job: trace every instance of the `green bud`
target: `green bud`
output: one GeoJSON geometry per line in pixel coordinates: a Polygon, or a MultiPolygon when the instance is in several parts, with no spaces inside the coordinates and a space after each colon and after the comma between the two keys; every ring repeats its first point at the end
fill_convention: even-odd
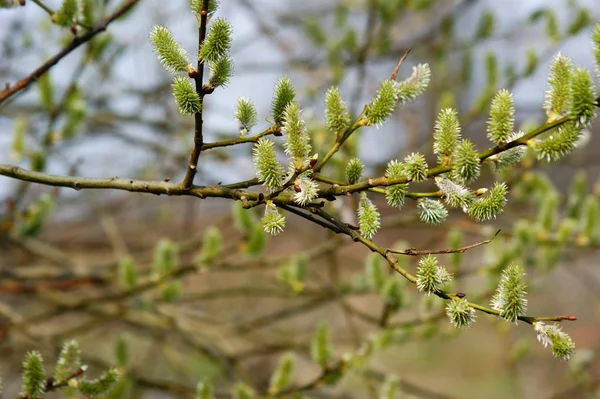
{"type": "Polygon", "coordinates": [[[463,298],[457,298],[455,297],[447,302],[446,313],[451,322],[454,327],[459,328],[470,328],[474,322],[476,318],[475,309],[469,306],[469,304],[467,300],[463,298]]]}
{"type": "Polygon", "coordinates": [[[201,102],[198,94],[190,81],[187,77],[180,76],[176,76],[172,85],[174,99],[178,109],[181,114],[193,114],[199,112],[201,109],[201,102]]]}
{"type": "Polygon", "coordinates": [[[339,132],[343,131],[349,127],[351,122],[350,115],[348,111],[346,103],[342,99],[338,87],[332,87],[326,92],[325,99],[325,121],[328,129],[334,132],[339,132]]]}
{"type": "Polygon", "coordinates": [[[77,342],[73,340],[71,340],[64,343],[58,357],[57,363],[53,373],[53,377],[57,383],[65,382],[70,377],[81,367],[81,354],[79,346],[77,342]]]}
{"type": "Polygon", "coordinates": [[[186,52],[177,41],[174,40],[171,32],[165,26],[155,26],[150,34],[150,40],[152,44],[160,62],[166,70],[172,73],[181,72],[188,72],[193,68],[189,60],[186,52]]]}
{"type": "Polygon", "coordinates": [[[133,258],[129,256],[125,256],[119,260],[118,265],[118,277],[120,287],[124,290],[128,291],[132,289],[137,286],[138,280],[138,274],[133,258]]]}
{"type": "Polygon", "coordinates": [[[21,389],[22,395],[29,399],[35,399],[40,398],[45,391],[46,384],[46,380],[42,357],[40,353],[36,351],[33,351],[26,354],[23,364],[22,381],[22,385],[21,389]]]}
{"type": "Polygon", "coordinates": [[[425,199],[420,199],[417,205],[417,209],[418,215],[420,220],[428,224],[438,225],[442,223],[446,219],[448,215],[448,211],[440,201],[427,198],[423,198],[425,199]]]}
{"type": "Polygon", "coordinates": [[[290,385],[292,378],[295,366],[295,359],[293,354],[285,354],[280,360],[277,367],[271,377],[268,391],[270,395],[275,395],[280,392],[286,389],[290,385]]]}
{"type": "Polygon", "coordinates": [[[376,206],[369,200],[364,192],[361,192],[361,198],[359,203],[357,212],[360,230],[361,235],[368,239],[372,238],[380,227],[380,215],[378,211],[376,206]]]}
{"type": "Polygon", "coordinates": [[[513,133],[514,125],[514,117],[515,111],[513,103],[513,95],[508,91],[503,89],[498,91],[492,101],[490,112],[490,117],[488,121],[487,137],[496,144],[505,143],[509,137],[513,133]]]}
{"type": "Polygon", "coordinates": [[[262,223],[264,231],[272,235],[276,235],[280,234],[283,230],[286,224],[286,220],[284,216],[280,214],[275,204],[270,201],[268,201],[265,207],[265,213],[262,219],[262,223]]]}
{"type": "Polygon", "coordinates": [[[207,263],[214,261],[222,252],[222,238],[220,230],[215,226],[210,226],[205,229],[203,233],[202,246],[198,256],[197,261],[201,267],[208,267],[207,263]]]}
{"type": "Polygon", "coordinates": [[[231,47],[232,39],[232,28],[228,21],[222,18],[216,18],[211,24],[208,30],[205,40],[199,50],[198,57],[200,60],[204,60],[210,62],[216,62],[221,59],[226,57],[231,47]]]}
{"type": "Polygon", "coordinates": [[[173,272],[178,265],[178,249],[176,244],[169,240],[163,239],[155,246],[153,268],[156,275],[161,278],[173,272]]]}
{"type": "Polygon", "coordinates": [[[314,361],[322,367],[326,368],[332,355],[332,346],[329,329],[327,323],[320,323],[317,327],[312,339],[311,348],[311,356],[314,361]]]}
{"type": "Polygon", "coordinates": [[[273,141],[263,137],[258,140],[253,149],[253,162],[256,169],[256,176],[269,190],[273,191],[280,187],[283,176],[283,171],[276,154],[273,141]]]}
{"type": "Polygon", "coordinates": [[[357,158],[351,158],[348,163],[345,170],[346,178],[349,184],[357,184],[361,177],[364,171],[364,166],[361,161],[357,158]]]}
{"type": "Polygon", "coordinates": [[[462,183],[471,183],[479,177],[480,171],[480,162],[478,153],[474,144],[469,139],[464,139],[459,142],[452,155],[452,162],[454,166],[452,177],[462,183]]]}
{"type": "Polygon", "coordinates": [[[516,322],[518,317],[524,315],[527,311],[526,284],[523,280],[525,273],[522,267],[517,265],[512,265],[505,269],[502,274],[501,279],[494,295],[491,301],[492,308],[500,312],[500,316],[509,321],[516,322]]]}
{"type": "Polygon", "coordinates": [[[239,97],[237,103],[236,108],[234,114],[235,119],[239,121],[240,136],[243,137],[256,125],[258,121],[257,112],[255,107],[253,103],[250,98],[244,97],[239,97]]]}
{"type": "Polygon", "coordinates": [[[279,80],[276,85],[274,90],[274,94],[271,106],[271,111],[276,125],[281,126],[284,119],[284,112],[286,108],[290,102],[294,101],[295,95],[295,91],[293,87],[289,78],[285,77],[279,80]]]}

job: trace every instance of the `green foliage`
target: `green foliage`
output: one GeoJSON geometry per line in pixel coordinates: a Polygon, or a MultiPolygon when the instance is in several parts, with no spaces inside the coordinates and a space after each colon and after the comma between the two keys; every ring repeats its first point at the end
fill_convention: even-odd
{"type": "Polygon", "coordinates": [[[38,399],[45,391],[46,384],[45,373],[43,363],[43,359],[40,353],[36,351],[32,351],[26,354],[23,364],[22,384],[21,391],[23,396],[29,399],[38,399]]]}
{"type": "Polygon", "coordinates": [[[290,287],[293,291],[298,293],[304,291],[304,281],[307,275],[308,261],[305,256],[294,256],[287,264],[283,264],[278,270],[278,279],[283,283],[290,287]]]}
{"type": "Polygon", "coordinates": [[[514,125],[514,115],[515,111],[513,103],[513,95],[508,91],[503,89],[497,92],[491,103],[490,116],[488,122],[487,137],[496,144],[505,143],[509,137],[513,133],[514,125]]]}
{"type": "Polygon", "coordinates": [[[523,280],[525,273],[522,267],[518,265],[512,265],[505,269],[502,274],[500,281],[491,302],[492,308],[498,311],[500,316],[511,322],[516,322],[518,317],[524,315],[527,311],[526,284],[523,280]]]}
{"type": "Polygon", "coordinates": [[[570,107],[571,95],[571,78],[573,67],[570,58],[558,53],[553,59],[550,69],[548,80],[549,87],[545,94],[544,108],[549,120],[554,120],[566,115],[570,107]]]}
{"type": "Polygon", "coordinates": [[[45,73],[39,78],[37,87],[39,92],[40,102],[42,106],[48,110],[52,110],[54,103],[54,86],[51,77],[51,73],[45,73]]]}
{"type": "Polygon", "coordinates": [[[289,78],[285,77],[279,80],[276,85],[274,91],[273,99],[271,105],[271,112],[274,119],[276,125],[281,126],[281,125],[285,118],[284,113],[289,103],[293,102],[296,94],[294,89],[289,78]]]}
{"type": "Polygon", "coordinates": [[[178,109],[181,114],[194,114],[200,111],[202,107],[200,97],[191,82],[187,77],[180,76],[176,76],[172,85],[174,99],[178,109]]]}
{"type": "Polygon", "coordinates": [[[256,171],[257,178],[262,182],[264,186],[273,191],[280,186],[283,175],[283,171],[276,154],[273,141],[266,138],[260,138],[254,147],[253,152],[253,161],[256,171]]]}
{"type": "Polygon", "coordinates": [[[446,219],[448,215],[448,211],[440,201],[427,198],[423,198],[425,199],[420,199],[417,205],[417,209],[418,215],[420,220],[428,224],[437,225],[442,223],[446,219]]]}
{"type": "Polygon", "coordinates": [[[54,14],[52,16],[53,21],[57,24],[63,26],[68,26],[76,22],[76,18],[78,14],[80,5],[78,0],[63,0],[62,4],[58,11],[54,14]]]}
{"type": "Polygon", "coordinates": [[[312,202],[318,195],[318,184],[306,174],[310,172],[306,172],[296,179],[294,183],[294,187],[295,193],[293,198],[294,198],[295,203],[304,206],[312,202]]]}
{"type": "Polygon", "coordinates": [[[479,221],[485,221],[496,217],[503,209],[507,201],[506,196],[508,191],[506,184],[496,182],[493,187],[481,196],[475,199],[468,207],[467,212],[469,215],[479,221]]]}
{"type": "Polygon", "coordinates": [[[295,366],[295,359],[293,354],[289,353],[282,356],[275,370],[270,379],[269,388],[268,390],[271,395],[274,395],[284,390],[290,385],[292,378],[295,366]]]}
{"type": "Polygon", "coordinates": [[[230,57],[224,56],[226,57],[219,58],[218,60],[209,62],[209,66],[210,74],[208,85],[209,87],[214,88],[226,86],[233,74],[234,70],[233,62],[230,57]]]}
{"type": "Polygon", "coordinates": [[[118,265],[118,281],[121,288],[125,290],[130,290],[137,286],[138,280],[138,274],[135,263],[134,259],[130,256],[125,256],[119,260],[118,265]]]}
{"type": "Polygon", "coordinates": [[[438,155],[438,159],[441,164],[444,160],[444,157],[449,157],[452,155],[460,137],[461,129],[456,110],[449,108],[442,110],[438,115],[437,119],[434,126],[434,137],[433,152],[438,155]]]}
{"type": "Polygon", "coordinates": [[[396,93],[397,99],[402,105],[414,100],[426,90],[429,85],[431,78],[431,71],[428,64],[420,64],[413,67],[413,71],[410,77],[401,82],[396,85],[396,93]]]}
{"type": "Polygon", "coordinates": [[[598,79],[600,79],[600,23],[595,25],[592,35],[592,46],[595,65],[596,74],[598,79]]]}
{"type": "Polygon", "coordinates": [[[595,242],[597,238],[599,220],[600,216],[600,211],[598,199],[592,195],[588,195],[585,199],[583,206],[580,220],[581,230],[582,237],[585,237],[585,242],[595,242]]]}
{"type": "MultiPolygon", "coordinates": [[[[200,16],[202,11],[204,0],[190,0],[190,8],[193,14],[194,13],[198,17],[200,16]]],[[[215,0],[209,0],[207,12],[210,17],[214,12],[216,12],[219,6],[219,1],[215,0]]]]}
{"type": "Polygon", "coordinates": [[[302,117],[301,111],[298,104],[292,101],[287,104],[283,113],[283,124],[281,129],[285,136],[284,148],[286,153],[294,158],[294,163],[295,167],[300,167],[310,156],[310,152],[312,148],[310,144],[310,138],[307,131],[305,122],[302,117]]]}
{"type": "Polygon", "coordinates": [[[256,222],[251,229],[246,245],[246,250],[247,254],[253,257],[257,257],[262,253],[265,248],[266,244],[266,234],[261,224],[256,222]]]}
{"type": "Polygon", "coordinates": [[[364,166],[361,161],[357,158],[353,158],[349,160],[345,170],[346,180],[351,184],[357,184],[360,179],[364,171],[364,166]]]}
{"type": "Polygon", "coordinates": [[[595,117],[596,98],[595,91],[589,72],[580,66],[574,69],[572,76],[571,97],[571,105],[570,116],[576,119],[578,127],[589,127],[593,118],[595,117]]]}
{"type": "Polygon", "coordinates": [[[256,223],[253,213],[249,210],[244,208],[241,201],[234,201],[232,205],[232,214],[234,222],[234,226],[244,235],[249,235],[253,229],[253,228],[256,223]]]}
{"type": "Polygon", "coordinates": [[[338,87],[332,87],[326,92],[325,99],[325,123],[328,129],[334,132],[340,132],[349,127],[351,122],[349,113],[346,104],[341,97],[338,87]]]}
{"type": "Polygon", "coordinates": [[[285,227],[286,221],[285,217],[279,213],[278,209],[272,201],[268,201],[265,206],[265,213],[262,219],[262,224],[266,233],[273,235],[277,235],[281,233],[285,227]]]}
{"type": "Polygon", "coordinates": [[[427,177],[428,166],[424,156],[419,153],[412,153],[405,157],[404,162],[404,170],[409,179],[416,182],[424,181],[427,177]]]}
{"type": "Polygon", "coordinates": [[[397,275],[392,275],[385,279],[385,283],[381,289],[381,293],[385,303],[393,313],[399,310],[406,304],[406,300],[401,282],[397,275]]]}
{"type": "Polygon", "coordinates": [[[152,44],[160,62],[166,70],[171,73],[182,72],[188,72],[193,68],[189,60],[186,52],[177,41],[175,41],[170,30],[163,26],[155,26],[150,34],[150,40],[152,44]]]}
{"type": "Polygon", "coordinates": [[[238,383],[234,386],[233,391],[233,395],[234,399],[252,399],[256,398],[256,395],[253,389],[243,383],[238,383]]]}
{"type": "Polygon", "coordinates": [[[370,289],[376,292],[381,290],[385,282],[385,274],[384,265],[382,265],[381,257],[377,254],[373,253],[368,255],[365,259],[365,275],[367,284],[370,289]]]}
{"type": "Polygon", "coordinates": [[[398,102],[398,95],[396,89],[396,83],[390,79],[386,79],[381,82],[376,95],[367,107],[366,116],[369,124],[379,126],[383,124],[392,114],[398,102]]]}
{"type": "Polygon", "coordinates": [[[154,255],[153,269],[155,274],[160,278],[161,278],[173,272],[178,265],[178,249],[176,244],[169,240],[163,239],[158,242],[155,248],[154,255]]]}
{"type": "Polygon", "coordinates": [[[556,16],[554,12],[548,9],[545,13],[546,19],[546,33],[550,41],[555,43],[560,39],[560,35],[558,23],[556,16]]]}
{"type": "Polygon", "coordinates": [[[28,119],[23,116],[19,116],[14,120],[13,129],[13,138],[11,151],[10,155],[12,160],[17,161],[22,159],[25,154],[26,150],[26,141],[28,126],[28,119]]]}
{"type": "Polygon", "coordinates": [[[103,373],[98,379],[92,380],[83,380],[78,383],[78,388],[81,393],[86,396],[93,398],[100,396],[106,395],[119,379],[120,375],[117,369],[112,368],[103,373]]]}
{"type": "Polygon", "coordinates": [[[245,137],[250,130],[257,124],[258,120],[257,112],[254,104],[250,98],[244,97],[240,97],[237,101],[236,110],[235,108],[234,115],[235,119],[239,122],[240,137],[245,137]]]}
{"type": "Polygon", "coordinates": [[[222,253],[223,241],[222,235],[220,230],[215,226],[209,226],[204,230],[203,235],[202,246],[198,256],[197,261],[201,267],[208,267],[207,263],[209,263],[217,258],[222,253]]]}
{"type": "Polygon", "coordinates": [[[469,139],[462,139],[458,144],[452,154],[452,164],[454,165],[453,170],[452,177],[459,182],[464,183],[470,183],[474,181],[479,177],[480,171],[480,162],[477,150],[474,144],[469,139]]]}
{"type": "Polygon", "coordinates": [[[447,302],[446,313],[452,324],[457,328],[463,328],[465,327],[470,328],[474,322],[476,318],[475,310],[471,307],[466,299],[454,297],[447,302]]]}
{"type": "MultiPolygon", "coordinates": [[[[401,208],[405,201],[405,196],[408,191],[408,184],[397,184],[386,187],[386,198],[389,205],[394,207],[401,208]]],[[[396,160],[393,160],[388,163],[386,171],[386,176],[390,179],[407,178],[404,165],[396,160]]]]}
{"type": "Polygon", "coordinates": [[[195,399],[214,399],[213,388],[211,384],[207,382],[199,382],[196,387],[196,394],[195,399]]]}
{"type": "Polygon", "coordinates": [[[397,397],[397,392],[399,388],[400,383],[398,379],[394,377],[387,377],[381,387],[378,398],[381,399],[393,399],[397,397]]]}
{"type": "Polygon", "coordinates": [[[372,238],[379,229],[380,225],[380,215],[378,211],[376,206],[368,199],[367,194],[363,192],[360,199],[357,212],[360,230],[361,235],[368,239],[372,238]]]}
{"type": "Polygon", "coordinates": [[[36,236],[41,230],[46,220],[53,210],[54,210],[55,202],[52,196],[48,194],[43,194],[40,198],[29,206],[26,210],[20,225],[19,228],[19,234],[22,236],[36,236]]]}
{"type": "Polygon", "coordinates": [[[208,30],[205,40],[199,50],[198,57],[201,60],[213,63],[218,61],[226,57],[231,47],[232,41],[232,29],[230,23],[226,20],[222,18],[218,18],[212,22],[208,30]]]}
{"type": "Polygon", "coordinates": [[[494,14],[490,10],[483,13],[480,19],[475,36],[478,39],[484,39],[489,37],[493,34],[495,22],[494,14]]]}
{"type": "Polygon", "coordinates": [[[544,160],[547,162],[553,162],[560,159],[574,150],[580,137],[581,132],[576,123],[566,123],[558,128],[553,134],[541,141],[533,141],[530,145],[535,149],[538,160],[544,160]]]}
{"type": "Polygon", "coordinates": [[[574,352],[575,346],[570,336],[563,332],[558,322],[551,325],[538,321],[534,323],[534,327],[538,335],[538,339],[546,348],[549,344],[552,347],[553,355],[558,358],[565,360],[570,360],[574,352]]]}
{"type": "Polygon", "coordinates": [[[325,369],[328,365],[332,355],[332,346],[328,324],[324,323],[320,323],[317,327],[312,339],[311,348],[311,356],[314,361],[325,369]]]}
{"type": "Polygon", "coordinates": [[[115,342],[115,358],[117,365],[121,368],[126,368],[129,363],[130,357],[130,346],[128,342],[121,334],[115,342]]]}
{"type": "MultiPolygon", "coordinates": [[[[494,171],[502,171],[511,168],[522,160],[526,153],[526,147],[522,146],[517,146],[505,151],[487,158],[485,162],[489,164],[494,171]]],[[[508,142],[512,142],[520,138],[525,134],[521,131],[514,133],[508,138],[508,142]]]]}
{"type": "Polygon", "coordinates": [[[459,207],[466,209],[474,201],[474,196],[472,192],[465,187],[450,180],[445,177],[437,176],[435,179],[436,184],[442,193],[447,204],[452,207],[459,207]]]}
{"type": "Polygon", "coordinates": [[[429,295],[438,291],[442,288],[442,286],[448,283],[452,280],[452,275],[443,266],[439,265],[438,259],[432,255],[426,255],[420,259],[417,270],[416,277],[416,284],[419,291],[427,293],[429,295]]]}

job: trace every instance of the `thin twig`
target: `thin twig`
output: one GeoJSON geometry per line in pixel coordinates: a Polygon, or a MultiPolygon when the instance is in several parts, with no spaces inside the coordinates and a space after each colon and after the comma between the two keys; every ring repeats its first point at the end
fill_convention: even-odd
{"type": "Polygon", "coordinates": [[[26,88],[39,78],[63,58],[83,44],[87,42],[106,29],[109,24],[123,15],[141,0],[129,0],[121,7],[111,15],[100,23],[92,28],[82,36],[74,38],[69,45],[64,48],[59,52],[26,77],[21,79],[14,84],[1,91],[0,92],[0,106],[9,98],[20,91],[26,88]]]}
{"type": "Polygon", "coordinates": [[[433,254],[442,254],[463,253],[470,249],[472,249],[489,243],[493,241],[500,232],[502,230],[498,230],[490,239],[482,241],[469,245],[460,248],[452,249],[445,249],[423,250],[416,250],[415,248],[411,248],[403,250],[398,250],[390,248],[388,250],[389,253],[400,254],[404,255],[417,256],[433,254]]]}
{"type": "Polygon", "coordinates": [[[397,63],[395,68],[393,72],[390,77],[390,80],[396,80],[398,74],[401,66],[403,62],[407,57],[411,51],[411,48],[407,49],[397,63]]]}

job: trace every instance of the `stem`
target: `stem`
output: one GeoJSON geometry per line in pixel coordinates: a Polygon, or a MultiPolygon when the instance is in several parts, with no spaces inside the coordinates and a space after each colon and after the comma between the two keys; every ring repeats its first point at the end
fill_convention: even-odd
{"type": "MultiPolygon", "coordinates": [[[[194,132],[194,146],[191,152],[187,170],[181,185],[184,190],[191,190],[194,178],[197,172],[197,164],[203,145],[203,115],[202,110],[205,93],[203,89],[204,61],[199,58],[197,64],[197,71],[194,76],[196,91],[200,99],[200,110],[194,116],[195,127],[194,132]]],[[[200,22],[198,30],[198,53],[206,37],[208,14],[209,0],[203,0],[202,10],[200,12],[200,22]]]]}

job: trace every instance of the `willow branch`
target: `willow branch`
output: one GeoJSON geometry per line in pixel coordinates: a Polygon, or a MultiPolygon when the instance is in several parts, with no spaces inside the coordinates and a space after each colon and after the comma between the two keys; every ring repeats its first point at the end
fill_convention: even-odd
{"type": "MultiPolygon", "coordinates": [[[[197,64],[197,71],[192,76],[195,81],[196,91],[200,99],[200,110],[194,114],[195,127],[194,132],[194,146],[191,152],[186,174],[181,184],[183,189],[188,190],[192,188],[194,178],[197,172],[197,164],[203,145],[203,101],[206,93],[203,88],[204,60],[199,58],[197,64]]],[[[203,0],[202,9],[200,13],[200,21],[198,31],[198,53],[205,40],[207,30],[208,14],[209,0],[203,0]]]]}
{"type": "Polygon", "coordinates": [[[83,44],[89,41],[98,34],[106,30],[107,26],[115,20],[119,18],[137,4],[141,0],[129,0],[122,6],[99,24],[93,27],[83,35],[73,39],[70,44],[65,47],[58,53],[26,77],[21,79],[11,86],[7,86],[4,90],[0,91],[0,106],[9,98],[20,91],[26,88],[39,78],[62,59],[83,44]]]}
{"type": "MultiPolygon", "coordinates": [[[[393,270],[400,274],[410,282],[416,284],[417,278],[399,265],[397,259],[394,258],[388,249],[377,244],[372,241],[365,238],[356,231],[338,220],[334,217],[321,209],[315,208],[311,211],[329,222],[339,228],[340,234],[344,234],[349,236],[356,242],[360,242],[373,252],[377,253],[384,258],[393,270]]],[[[522,321],[531,325],[538,321],[573,321],[577,318],[571,315],[565,316],[545,316],[541,317],[525,316],[518,316],[518,320],[522,321]]],[[[468,302],[470,307],[481,312],[500,317],[500,311],[481,305],[472,302],[468,302]]],[[[439,297],[447,300],[455,298],[463,298],[465,295],[461,293],[454,293],[442,290],[439,290],[433,293],[439,297]]]]}
{"type": "Polygon", "coordinates": [[[246,143],[255,143],[261,138],[272,134],[277,136],[280,132],[278,126],[272,126],[266,130],[254,136],[248,137],[240,137],[233,139],[210,143],[203,143],[201,150],[203,151],[215,148],[231,146],[246,143]]]}
{"type": "Polygon", "coordinates": [[[472,249],[483,245],[488,244],[494,240],[501,230],[498,230],[492,238],[469,245],[454,249],[445,249],[423,250],[417,250],[414,248],[405,249],[405,250],[388,249],[388,252],[396,254],[408,255],[413,256],[417,256],[433,254],[442,254],[463,253],[470,249],[472,249]]]}

